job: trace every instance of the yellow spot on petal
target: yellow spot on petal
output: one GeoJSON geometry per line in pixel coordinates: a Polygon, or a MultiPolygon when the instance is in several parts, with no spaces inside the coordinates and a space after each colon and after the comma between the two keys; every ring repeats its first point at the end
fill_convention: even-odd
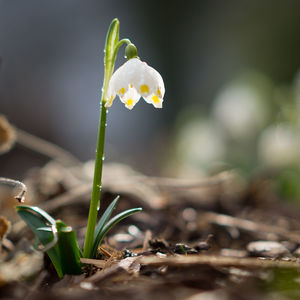
{"type": "Polygon", "coordinates": [[[128,99],[126,103],[127,106],[132,106],[134,102],[133,99],[128,99]]]}
{"type": "Polygon", "coordinates": [[[160,100],[159,99],[155,94],[152,98],[153,102],[156,103],[160,103],[160,100]]]}
{"type": "Polygon", "coordinates": [[[160,98],[162,95],[160,89],[158,87],[157,92],[157,94],[160,98]]]}
{"type": "Polygon", "coordinates": [[[140,88],[141,93],[149,93],[149,89],[148,85],[141,85],[140,88]]]}
{"type": "Polygon", "coordinates": [[[130,84],[130,88],[133,88],[132,84],[130,84]]]}
{"type": "Polygon", "coordinates": [[[119,94],[122,94],[122,96],[125,92],[125,88],[123,87],[119,90],[119,94]]]}

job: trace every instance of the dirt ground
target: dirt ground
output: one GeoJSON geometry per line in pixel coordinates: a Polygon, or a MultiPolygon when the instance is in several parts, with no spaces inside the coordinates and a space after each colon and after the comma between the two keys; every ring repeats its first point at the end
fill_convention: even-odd
{"type": "MultiPolygon", "coordinates": [[[[191,300],[232,299],[300,299],[300,220],[300,208],[284,202],[275,194],[267,174],[258,174],[246,183],[237,172],[229,170],[210,177],[187,179],[149,177],[121,164],[106,164],[103,173],[103,192],[101,206],[102,212],[117,194],[122,196],[116,213],[125,209],[141,206],[143,211],[124,220],[112,230],[98,251],[98,259],[82,259],[84,273],[79,276],[67,276],[59,280],[48,257],[42,252],[34,250],[34,238],[32,233],[16,213],[14,207],[18,202],[14,197],[21,191],[17,188],[13,189],[1,185],[0,196],[0,299],[126,299],[187,299],[191,300]]],[[[61,219],[76,230],[79,243],[83,244],[90,197],[93,168],[93,162],[81,163],[66,151],[17,129],[16,141],[36,153],[49,158],[48,163],[42,167],[28,170],[23,178],[27,188],[25,204],[39,206],[57,219],[61,219]]]]}

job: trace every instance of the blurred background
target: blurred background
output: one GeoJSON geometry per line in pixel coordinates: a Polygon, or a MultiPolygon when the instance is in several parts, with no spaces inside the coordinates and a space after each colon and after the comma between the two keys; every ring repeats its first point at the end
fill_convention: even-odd
{"type": "MultiPolygon", "coordinates": [[[[280,191],[289,198],[296,199],[300,193],[298,186],[300,178],[300,125],[299,121],[300,105],[300,77],[298,71],[300,64],[300,2],[291,0],[203,1],[144,1],[54,0],[50,1],[30,0],[0,0],[0,112],[15,126],[65,148],[83,161],[94,158],[99,112],[99,105],[103,75],[103,51],[106,32],[112,19],[116,17],[120,19],[120,38],[131,38],[138,49],[140,58],[159,71],[164,79],[166,88],[164,108],[160,111],[142,101],[131,112],[117,99],[109,111],[106,150],[106,161],[116,161],[126,163],[147,174],[161,174],[169,176],[189,176],[210,174],[228,168],[236,168],[247,177],[260,172],[271,172],[280,191]]],[[[20,177],[28,167],[41,164],[44,159],[17,145],[12,151],[0,156],[0,176],[20,177]]],[[[125,62],[123,47],[119,53],[116,68],[125,62]]]]}

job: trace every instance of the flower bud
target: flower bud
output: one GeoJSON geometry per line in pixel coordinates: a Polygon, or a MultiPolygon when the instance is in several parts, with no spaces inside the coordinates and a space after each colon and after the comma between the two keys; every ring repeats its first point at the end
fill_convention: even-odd
{"type": "Polygon", "coordinates": [[[128,60],[134,58],[136,58],[138,54],[137,53],[137,49],[134,44],[131,43],[127,45],[125,49],[125,56],[127,59],[128,60]]]}

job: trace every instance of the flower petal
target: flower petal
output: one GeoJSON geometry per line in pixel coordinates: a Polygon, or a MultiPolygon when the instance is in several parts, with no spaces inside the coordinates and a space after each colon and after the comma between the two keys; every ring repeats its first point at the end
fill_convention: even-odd
{"type": "Polygon", "coordinates": [[[120,100],[126,105],[124,106],[131,110],[134,106],[139,100],[140,99],[140,95],[136,90],[135,88],[129,88],[127,92],[126,92],[121,98],[119,94],[120,100]]]}
{"type": "Polygon", "coordinates": [[[144,96],[144,98],[147,103],[152,104],[153,104],[154,107],[158,108],[162,108],[162,105],[163,99],[161,98],[157,95],[153,93],[152,94],[145,98],[144,96]]]}

